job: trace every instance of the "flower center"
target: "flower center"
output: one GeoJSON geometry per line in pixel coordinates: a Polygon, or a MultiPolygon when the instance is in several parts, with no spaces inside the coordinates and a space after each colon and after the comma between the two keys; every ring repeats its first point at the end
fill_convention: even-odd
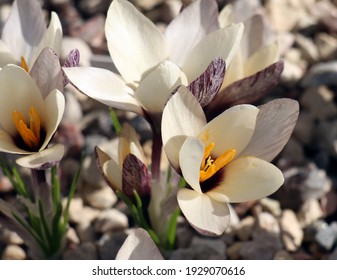
{"type": "Polygon", "coordinates": [[[203,159],[200,168],[200,175],[199,179],[201,183],[202,182],[210,178],[211,177],[218,171],[230,162],[234,157],[236,153],[236,149],[229,149],[219,156],[218,158],[214,159],[210,156],[210,154],[213,149],[215,144],[212,142],[206,147],[205,147],[203,159]]]}
{"type": "Polygon", "coordinates": [[[21,57],[21,66],[28,74],[29,72],[29,68],[27,63],[24,57],[22,55],[21,57]]]}
{"type": "Polygon", "coordinates": [[[35,108],[31,107],[29,111],[29,128],[27,125],[25,120],[23,116],[20,112],[16,111],[15,110],[12,114],[13,121],[22,139],[27,146],[28,147],[32,150],[38,150],[40,143],[41,127],[41,123],[40,118],[35,108]]]}

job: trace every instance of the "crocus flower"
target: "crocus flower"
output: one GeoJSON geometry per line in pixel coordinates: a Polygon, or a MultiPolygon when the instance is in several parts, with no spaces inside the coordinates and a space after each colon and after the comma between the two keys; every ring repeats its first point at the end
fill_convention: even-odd
{"type": "MultiPolygon", "coordinates": [[[[64,152],[64,148],[60,143],[48,148],[48,146],[60,122],[63,115],[65,103],[63,94],[56,88],[52,87],[58,83],[48,74],[53,73],[55,69],[46,67],[45,70],[50,69],[50,72],[44,72],[44,78],[38,75],[35,81],[23,68],[13,65],[7,65],[0,70],[0,81],[1,85],[0,94],[0,115],[0,151],[14,154],[27,155],[17,159],[17,163],[23,166],[31,168],[42,169],[49,167],[57,162],[62,158],[64,152]],[[50,79],[45,78],[50,76],[50,79]]],[[[40,70],[32,68],[32,71],[38,74],[40,70]]],[[[59,65],[59,74],[61,69],[59,65]]]]}
{"type": "Polygon", "coordinates": [[[160,114],[171,93],[180,85],[186,85],[192,82],[202,74],[215,58],[222,58],[228,66],[239,43],[243,30],[243,24],[234,24],[222,29],[218,29],[218,14],[216,0],[198,0],[192,3],[169,24],[164,34],[147,18],[136,9],[132,4],[125,0],[114,0],[108,10],[105,31],[110,55],[120,75],[115,74],[107,70],[89,67],[83,67],[65,68],[64,70],[71,83],[77,87],[83,93],[111,107],[128,110],[141,115],[160,114]]]}
{"type": "MultiPolygon", "coordinates": [[[[283,70],[283,61],[280,60],[277,41],[270,41],[270,31],[266,25],[264,18],[261,14],[255,14],[244,21],[244,30],[242,38],[240,42],[240,46],[234,56],[230,65],[226,69],[226,73],[221,88],[213,100],[204,109],[209,120],[224,111],[223,108],[239,104],[252,103],[264,95],[279,82],[281,74],[283,70]]],[[[221,28],[226,27],[234,21],[231,5],[227,5],[219,14],[219,23],[221,28]]]]}
{"type": "Polygon", "coordinates": [[[101,171],[104,178],[111,188],[115,191],[120,191],[129,196],[129,197],[133,197],[133,191],[136,190],[140,196],[149,196],[150,192],[150,174],[147,168],[147,164],[146,159],[134,128],[125,123],[123,125],[119,139],[118,148],[118,156],[109,155],[98,147],[95,148],[95,152],[98,166],[101,171]]]}
{"type": "Polygon", "coordinates": [[[238,105],[230,108],[211,121],[207,123],[205,115],[199,103],[191,93],[184,87],[180,87],[164,108],[162,120],[162,135],[165,152],[172,165],[185,179],[189,187],[180,189],[177,195],[178,203],[186,218],[192,226],[202,233],[210,235],[219,235],[223,233],[228,224],[230,216],[228,203],[260,199],[273,193],[283,184],[284,179],[281,171],[270,162],[282,149],[288,140],[294,128],[298,115],[298,102],[290,99],[278,99],[270,102],[258,108],[252,105],[238,105]]]}
{"type": "Polygon", "coordinates": [[[28,72],[30,71],[37,58],[45,47],[52,48],[56,54],[60,55],[61,51],[62,29],[60,21],[56,13],[52,11],[50,21],[48,27],[46,26],[45,17],[38,1],[26,0],[14,0],[9,16],[3,28],[0,43],[0,67],[9,64],[15,64],[20,65],[28,72]]]}

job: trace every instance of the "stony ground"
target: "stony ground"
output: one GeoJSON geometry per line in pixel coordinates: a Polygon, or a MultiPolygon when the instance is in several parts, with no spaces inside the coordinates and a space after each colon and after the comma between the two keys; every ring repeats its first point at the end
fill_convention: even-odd
{"type": "MultiPolygon", "coordinates": [[[[298,122],[292,137],[283,152],[273,162],[284,172],[285,183],[275,194],[262,200],[232,205],[232,218],[231,225],[223,236],[211,239],[200,236],[180,217],[177,233],[177,248],[165,257],[169,259],[337,259],[337,195],[336,191],[337,169],[337,106],[335,97],[337,82],[337,0],[265,0],[260,8],[260,1],[241,0],[242,16],[248,15],[256,9],[263,9],[272,31],[278,36],[285,66],[281,81],[260,103],[278,97],[290,97],[299,101],[301,110],[298,122]]],[[[81,151],[85,150],[86,156],[77,194],[71,205],[70,214],[71,227],[67,235],[66,249],[63,254],[63,259],[113,259],[133,224],[128,211],[99,175],[92,154],[94,145],[113,145],[116,140],[108,108],[68,88],[65,94],[67,99],[67,109],[56,139],[65,143],[69,152],[61,163],[62,185],[66,194],[69,182],[79,165],[78,159],[81,151]]],[[[64,54],[75,47],[81,50],[81,64],[113,69],[107,50],[104,33],[105,14],[111,0],[48,0],[40,1],[46,11],[54,10],[59,14],[64,30],[64,54]]],[[[179,11],[182,2],[187,5],[189,0],[132,0],[149,18],[163,28],[179,11]]],[[[2,259],[29,259],[23,240],[15,233],[0,226],[0,255],[2,259]]],[[[142,138],[145,150],[149,152],[149,127],[144,120],[132,114],[117,111],[121,119],[128,121],[136,128],[142,138]]],[[[0,197],[10,200],[13,193],[8,180],[2,176],[0,183],[0,197]]],[[[2,0],[0,4],[0,28],[6,17],[11,1],[2,0]]],[[[218,1],[220,8],[228,1],[218,1]]]]}

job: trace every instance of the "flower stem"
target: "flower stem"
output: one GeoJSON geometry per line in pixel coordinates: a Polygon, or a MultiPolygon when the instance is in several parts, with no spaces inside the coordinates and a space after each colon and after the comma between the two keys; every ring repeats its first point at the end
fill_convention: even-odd
{"type": "Polygon", "coordinates": [[[34,186],[38,187],[40,184],[41,186],[41,184],[46,182],[46,177],[45,170],[43,170],[31,169],[33,181],[34,186]]]}
{"type": "Polygon", "coordinates": [[[160,177],[160,165],[161,161],[162,145],[162,141],[161,134],[159,133],[155,133],[153,137],[152,148],[152,155],[151,162],[152,160],[151,167],[152,177],[153,179],[158,181],[160,177]]]}

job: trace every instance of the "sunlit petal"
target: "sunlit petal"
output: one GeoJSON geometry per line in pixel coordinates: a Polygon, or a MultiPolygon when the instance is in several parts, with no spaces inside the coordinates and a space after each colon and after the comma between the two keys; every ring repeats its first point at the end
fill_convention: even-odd
{"type": "Polygon", "coordinates": [[[219,28],[217,19],[218,15],[218,7],[216,1],[212,0],[199,0],[193,2],[189,5],[175,18],[170,22],[165,31],[165,37],[168,47],[170,55],[170,60],[177,64],[178,66],[182,66],[187,54],[191,51],[194,46],[209,33],[219,28]]]}
{"type": "Polygon", "coordinates": [[[273,193],[283,184],[284,180],[283,174],[277,167],[270,163],[254,157],[243,157],[235,160],[228,164],[225,168],[223,179],[223,182],[217,187],[207,193],[209,196],[218,201],[225,202],[233,202],[233,203],[259,199],[267,196],[273,193]]]}
{"type": "Polygon", "coordinates": [[[134,98],[131,94],[133,92],[130,88],[126,86],[125,81],[119,76],[108,70],[99,68],[89,67],[64,67],[63,70],[72,84],[82,92],[88,96],[106,105],[116,108],[131,111],[142,115],[142,109],[138,102],[134,98]]]}
{"type": "Polygon", "coordinates": [[[157,65],[168,57],[168,53],[164,37],[156,26],[147,18],[136,9],[132,4],[125,0],[114,0],[111,5],[108,11],[105,29],[109,51],[114,63],[122,76],[128,82],[140,81],[145,73],[157,65]]]}
{"type": "Polygon", "coordinates": [[[213,59],[217,57],[220,57],[224,59],[226,63],[226,65],[230,65],[230,63],[239,46],[239,45],[243,30],[243,23],[234,24],[222,29],[219,29],[211,33],[196,45],[189,54],[184,62],[182,69],[186,75],[189,81],[193,81],[203,72],[204,72],[213,59]]]}
{"type": "Polygon", "coordinates": [[[213,236],[222,234],[228,226],[230,218],[230,214],[228,206],[226,203],[219,202],[210,198],[207,194],[201,194],[192,190],[186,189],[179,190],[177,195],[178,203],[183,213],[188,221],[196,230],[205,235],[213,236]]]}

